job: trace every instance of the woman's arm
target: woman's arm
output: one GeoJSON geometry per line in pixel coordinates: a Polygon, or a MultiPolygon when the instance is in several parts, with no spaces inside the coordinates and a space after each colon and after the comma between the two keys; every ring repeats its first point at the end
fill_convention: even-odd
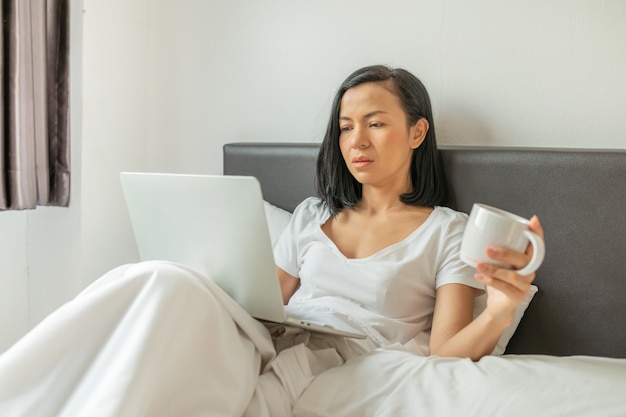
{"type": "Polygon", "coordinates": [[[299,279],[289,274],[279,267],[277,265],[276,267],[284,305],[288,304],[290,298],[294,294],[298,287],[299,283],[299,279]]]}
{"type": "Polygon", "coordinates": [[[502,318],[498,320],[484,312],[472,321],[473,315],[473,305],[476,289],[462,284],[449,284],[441,286],[437,291],[430,342],[430,354],[445,357],[468,357],[473,360],[477,360],[493,351],[499,338],[510,323],[512,319],[502,318]]]}
{"type": "MultiPolygon", "coordinates": [[[[535,273],[524,276],[517,274],[515,270],[503,268],[487,263],[478,263],[476,278],[486,286],[487,294],[487,308],[476,319],[472,320],[474,289],[460,284],[450,284],[442,286],[437,290],[431,335],[430,347],[432,355],[466,357],[476,360],[492,352],[499,338],[512,321],[515,309],[525,298],[535,277],[535,273]]],[[[532,256],[532,246],[524,253],[498,248],[488,248],[488,256],[492,259],[502,261],[516,269],[520,269],[527,265],[532,256]]],[[[543,237],[543,230],[538,219],[535,215],[530,221],[530,229],[543,237]]]]}

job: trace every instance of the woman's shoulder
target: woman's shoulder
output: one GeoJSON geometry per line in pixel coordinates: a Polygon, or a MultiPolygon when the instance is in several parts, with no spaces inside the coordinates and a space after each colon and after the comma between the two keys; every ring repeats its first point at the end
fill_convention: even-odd
{"type": "Polygon", "coordinates": [[[467,221],[468,217],[466,213],[452,209],[453,208],[442,206],[437,206],[434,208],[434,212],[437,212],[439,216],[443,219],[456,220],[463,221],[467,221]]]}
{"type": "Polygon", "coordinates": [[[315,221],[322,223],[326,221],[330,214],[328,207],[324,202],[324,201],[317,197],[308,197],[299,204],[295,209],[293,215],[297,218],[309,222],[315,221]]]}
{"type": "Polygon", "coordinates": [[[440,206],[436,206],[431,216],[435,225],[440,227],[445,230],[446,229],[453,229],[457,228],[464,229],[468,219],[468,215],[466,213],[458,211],[448,207],[440,206]]]}

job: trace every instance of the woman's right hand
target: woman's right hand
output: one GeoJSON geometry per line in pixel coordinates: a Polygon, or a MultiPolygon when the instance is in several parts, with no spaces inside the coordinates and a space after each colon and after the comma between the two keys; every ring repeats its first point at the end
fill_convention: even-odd
{"type": "MultiPolygon", "coordinates": [[[[512,266],[515,269],[508,269],[486,262],[477,263],[477,271],[476,278],[486,286],[487,292],[487,310],[495,319],[512,319],[515,309],[525,298],[528,293],[535,278],[535,273],[520,275],[515,271],[525,267],[532,258],[532,245],[529,245],[525,253],[499,248],[489,248],[486,253],[490,258],[512,266]]],[[[544,232],[537,216],[533,216],[530,221],[530,230],[536,233],[543,239],[544,232]]]]}

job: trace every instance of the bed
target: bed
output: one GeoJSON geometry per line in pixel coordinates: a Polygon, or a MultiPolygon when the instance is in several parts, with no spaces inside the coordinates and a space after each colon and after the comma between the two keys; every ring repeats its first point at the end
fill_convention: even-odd
{"type": "MultiPolygon", "coordinates": [[[[440,147],[450,190],[446,205],[467,213],[474,202],[489,204],[528,217],[537,213],[546,231],[546,258],[536,277],[537,292],[522,310],[503,351],[476,361],[417,356],[391,348],[348,361],[344,366],[327,371],[318,376],[295,404],[294,411],[297,416],[399,416],[404,415],[479,416],[498,415],[531,416],[626,416],[626,240],[626,150],[605,150],[472,147],[440,147]]],[[[261,183],[264,198],[271,207],[289,212],[306,197],[314,194],[315,161],[319,145],[315,143],[258,143],[229,143],[224,146],[224,175],[254,175],[261,183]]]]}

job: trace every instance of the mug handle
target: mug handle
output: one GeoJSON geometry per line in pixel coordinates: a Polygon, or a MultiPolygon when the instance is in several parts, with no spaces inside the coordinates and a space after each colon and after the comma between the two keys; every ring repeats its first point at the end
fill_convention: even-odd
{"type": "Polygon", "coordinates": [[[545,245],[543,240],[539,235],[527,229],[524,233],[529,240],[533,248],[533,254],[531,259],[529,263],[525,267],[521,269],[516,271],[519,275],[526,275],[530,274],[534,272],[539,268],[542,263],[544,259],[545,253],[545,245]]]}

